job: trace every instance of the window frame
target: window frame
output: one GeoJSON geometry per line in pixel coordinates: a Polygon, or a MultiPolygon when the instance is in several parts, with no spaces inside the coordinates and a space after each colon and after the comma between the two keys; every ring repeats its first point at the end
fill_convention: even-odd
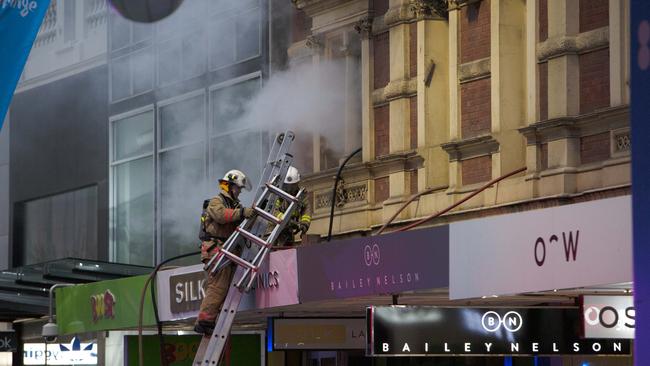
{"type": "MultiPolygon", "coordinates": [[[[109,117],[108,123],[108,127],[109,147],[108,145],[109,167],[108,177],[109,185],[109,223],[108,227],[109,239],[108,251],[109,261],[118,263],[117,258],[116,231],[116,208],[117,210],[116,193],[117,186],[115,183],[115,170],[119,165],[151,156],[154,173],[152,180],[154,187],[154,202],[151,208],[155,219],[156,207],[156,189],[157,185],[155,173],[156,167],[156,160],[155,158],[156,146],[154,141],[151,152],[146,154],[142,154],[124,159],[114,160],[115,147],[114,149],[115,138],[113,129],[116,122],[137,115],[152,112],[152,123],[154,138],[156,134],[156,116],[154,103],[115,115],[109,117]]],[[[153,264],[157,263],[156,232],[155,222],[152,228],[152,252],[153,264]]]]}

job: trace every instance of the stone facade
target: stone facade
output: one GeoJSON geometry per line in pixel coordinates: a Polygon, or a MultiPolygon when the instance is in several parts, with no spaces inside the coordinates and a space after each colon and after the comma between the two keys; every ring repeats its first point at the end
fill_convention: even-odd
{"type": "MultiPolygon", "coordinates": [[[[310,34],[325,39],[336,33],[358,32],[361,68],[360,101],[363,157],[350,163],[343,174],[347,187],[365,187],[364,199],[337,203],[333,231],[335,235],[354,235],[372,231],[383,224],[414,193],[425,192],[395,219],[404,222],[443,210],[487,182],[521,168],[526,170],[494,185],[431,224],[532,208],[537,201],[558,197],[573,201],[630,193],[630,162],[627,17],[629,10],[626,2],[607,0],[588,1],[508,0],[433,1],[429,0],[296,0],[294,5],[311,20],[310,34]]],[[[334,169],[317,169],[303,179],[317,197],[331,190],[334,169]]],[[[316,205],[313,233],[323,234],[327,231],[329,209],[316,205]]]]}

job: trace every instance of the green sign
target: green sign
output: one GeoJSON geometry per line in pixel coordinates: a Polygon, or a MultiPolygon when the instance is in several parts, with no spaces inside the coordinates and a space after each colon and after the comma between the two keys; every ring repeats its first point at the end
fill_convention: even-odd
{"type": "MultiPolygon", "coordinates": [[[[93,331],[136,328],[138,324],[139,304],[142,290],[148,275],[138,276],[114,280],[103,281],[87,284],[56,289],[56,318],[60,334],[72,334],[93,331]]],[[[148,286],[143,309],[143,326],[151,326],[156,324],[151,299],[150,290],[148,286]]]]}
{"type": "MultiPolygon", "coordinates": [[[[230,347],[225,349],[225,353],[219,366],[253,366],[262,364],[262,357],[261,338],[260,334],[232,334],[230,340],[230,347]]],[[[168,366],[191,366],[197,349],[201,340],[201,336],[197,335],[185,335],[181,336],[171,335],[165,335],[163,338],[164,355],[168,366]]],[[[143,357],[144,365],[162,365],[160,357],[160,342],[158,336],[154,335],[143,336],[143,357]]],[[[125,336],[126,353],[127,357],[127,366],[138,366],[138,336],[125,336]]]]}

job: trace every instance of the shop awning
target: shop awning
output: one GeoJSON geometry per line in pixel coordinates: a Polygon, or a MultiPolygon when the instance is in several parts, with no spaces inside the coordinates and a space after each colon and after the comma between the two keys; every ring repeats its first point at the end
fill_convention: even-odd
{"type": "Polygon", "coordinates": [[[148,267],[74,258],[65,258],[57,260],[23,266],[0,272],[0,321],[11,321],[22,318],[43,316],[48,314],[48,303],[49,289],[53,284],[62,283],[80,284],[106,280],[115,279],[151,273],[152,268],[148,267]]]}

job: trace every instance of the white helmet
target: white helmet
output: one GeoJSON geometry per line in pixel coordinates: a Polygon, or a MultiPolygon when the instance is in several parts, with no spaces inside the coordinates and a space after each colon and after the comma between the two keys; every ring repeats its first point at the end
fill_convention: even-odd
{"type": "Polygon", "coordinates": [[[299,172],[295,167],[291,166],[287,169],[287,174],[284,181],[285,184],[295,184],[299,182],[300,182],[301,177],[299,172]]]}
{"type": "Polygon", "coordinates": [[[250,191],[252,188],[250,181],[244,173],[239,170],[234,169],[228,171],[223,178],[218,181],[223,182],[223,181],[227,182],[232,183],[238,186],[243,189],[250,191]]]}

